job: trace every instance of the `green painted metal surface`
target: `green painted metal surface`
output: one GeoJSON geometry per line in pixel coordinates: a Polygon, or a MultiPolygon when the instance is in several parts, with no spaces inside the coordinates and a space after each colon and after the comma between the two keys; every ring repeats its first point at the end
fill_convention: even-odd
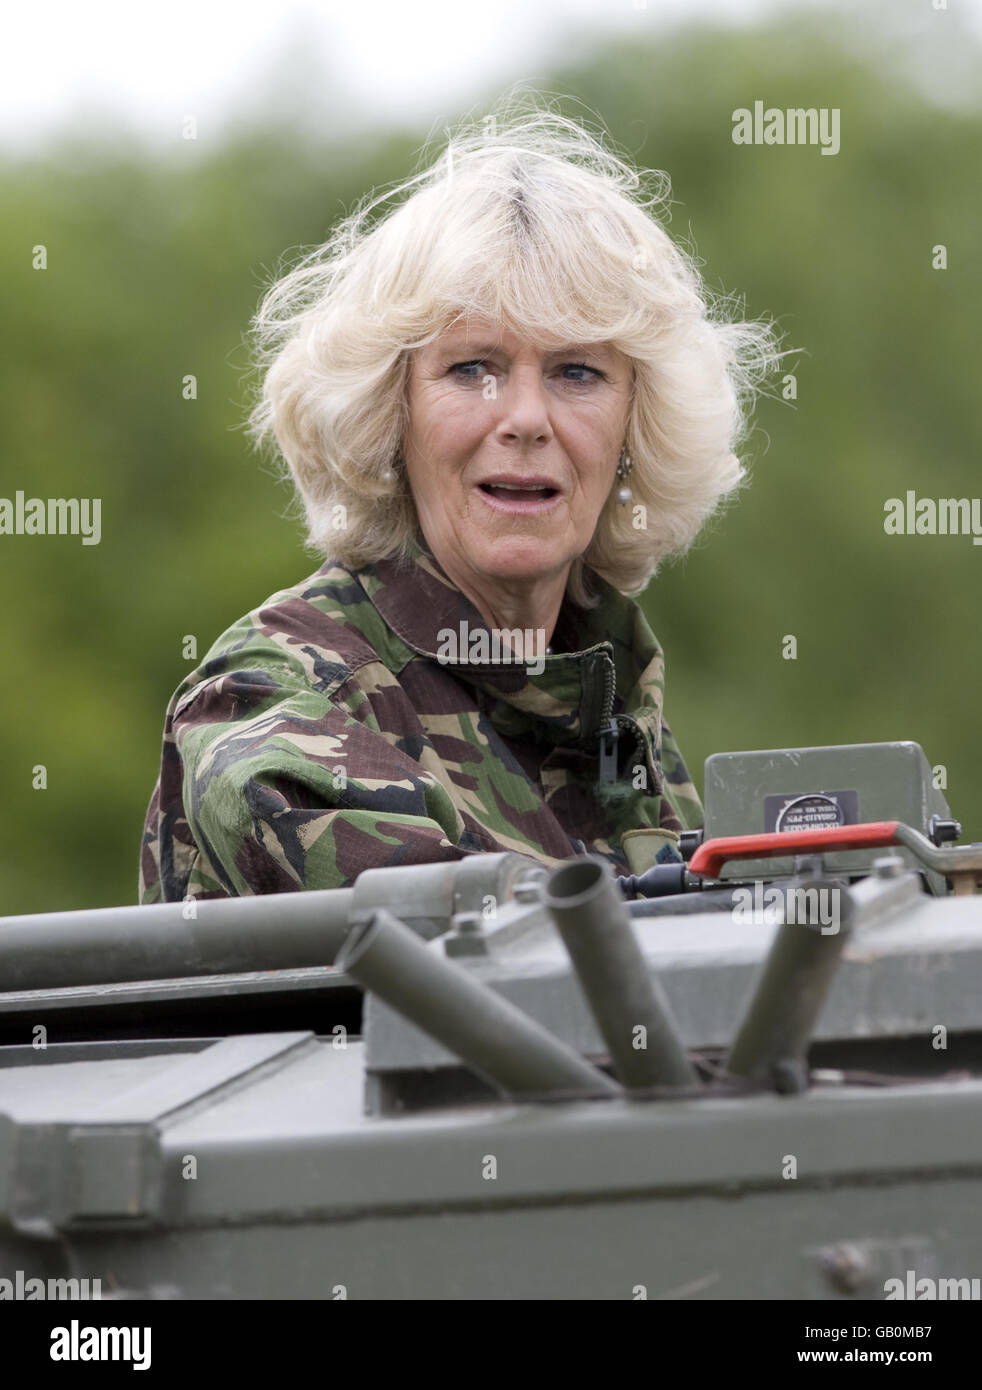
{"type": "MultiPolygon", "coordinates": [[[[0,920],[0,1277],[87,1278],[126,1298],[879,1299],[894,1277],[979,1278],[982,1267],[982,898],[948,893],[944,873],[930,886],[905,851],[883,851],[757,862],[718,884],[689,882],[699,912],[682,912],[675,898],[624,907],[585,859],[552,873],[519,855],[476,856],[457,864],[364,873],[350,892],[202,903],[192,923],[171,906],[0,920]],[[371,990],[362,999],[359,961],[392,914],[410,927],[371,990]],[[779,920],[809,885],[838,893],[835,927],[779,920]],[[672,1066],[635,1069],[622,1044],[645,1019],[672,1066]],[[733,881],[775,890],[770,914],[734,911],[733,881]],[[603,1083],[589,1100],[565,1084],[571,1077],[603,1083]],[[587,948],[563,938],[581,927],[592,932],[587,948]]],[[[860,819],[903,819],[918,831],[949,811],[916,744],[725,755],[707,764],[707,836],[764,831],[775,801],[854,790],[860,819]]]]}

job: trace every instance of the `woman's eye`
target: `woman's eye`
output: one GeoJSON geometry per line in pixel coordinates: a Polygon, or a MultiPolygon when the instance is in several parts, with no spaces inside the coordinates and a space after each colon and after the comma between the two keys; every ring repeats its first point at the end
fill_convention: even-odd
{"type": "Polygon", "coordinates": [[[567,363],[562,368],[563,373],[575,373],[579,375],[567,376],[566,379],[575,382],[581,382],[585,383],[592,380],[601,378],[603,374],[599,370],[582,363],[567,363]]]}
{"type": "MultiPolygon", "coordinates": [[[[603,372],[584,363],[573,362],[560,365],[558,370],[564,380],[572,384],[587,384],[595,380],[605,379],[603,372]]],[[[493,370],[485,358],[452,364],[450,370],[458,379],[466,381],[480,381],[493,370]]]]}

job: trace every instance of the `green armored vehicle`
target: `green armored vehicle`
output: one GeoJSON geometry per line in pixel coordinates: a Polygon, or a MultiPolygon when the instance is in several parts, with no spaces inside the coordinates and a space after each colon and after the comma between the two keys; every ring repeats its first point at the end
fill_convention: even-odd
{"type": "Polygon", "coordinates": [[[978,1296],[982,1236],[982,845],[965,846],[921,748],[912,742],[716,755],[705,766],[706,830],[683,835],[684,862],[657,863],[618,879],[605,861],[582,855],[552,869],[520,854],[477,854],[458,863],[364,871],[352,889],[12,918],[0,922],[0,1281],[70,1280],[115,1298],[877,1299],[978,1296]]]}

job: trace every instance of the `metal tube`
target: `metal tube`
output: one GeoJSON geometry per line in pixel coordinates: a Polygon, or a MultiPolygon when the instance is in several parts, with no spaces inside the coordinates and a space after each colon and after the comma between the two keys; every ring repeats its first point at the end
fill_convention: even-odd
{"type": "Polygon", "coordinates": [[[786,907],[789,892],[824,888],[837,892],[838,913],[834,931],[824,931],[820,923],[798,922],[796,910],[779,925],[770,949],[743,1014],[725,1067],[732,1075],[764,1081],[782,1091],[797,1091],[807,1087],[806,1052],[818,1017],[836,973],[845,941],[851,932],[847,920],[853,905],[847,889],[831,882],[807,881],[784,888],[786,907]]]}
{"type": "Polygon", "coordinates": [[[608,1048],[619,1079],[628,1087],[697,1086],[698,1076],[689,1062],[661,983],[650,974],[632,928],[630,918],[606,861],[587,855],[563,865],[552,873],[545,887],[543,901],[555,919],[592,1012],[608,1048]]]}
{"type": "Polygon", "coordinates": [[[672,917],[702,914],[712,912],[732,912],[734,904],[734,893],[725,889],[710,889],[649,899],[625,900],[625,908],[631,920],[661,917],[672,917]]]}
{"type": "Polygon", "coordinates": [[[386,909],[379,908],[365,921],[354,926],[336,959],[337,966],[443,1045],[507,1095],[580,1096],[622,1094],[621,1087],[535,1021],[461,967],[427,945],[386,909]]]}
{"type": "Polygon", "coordinates": [[[0,991],[41,989],[329,965],[347,933],[354,889],[339,889],[96,909],[0,918],[0,991]]]}

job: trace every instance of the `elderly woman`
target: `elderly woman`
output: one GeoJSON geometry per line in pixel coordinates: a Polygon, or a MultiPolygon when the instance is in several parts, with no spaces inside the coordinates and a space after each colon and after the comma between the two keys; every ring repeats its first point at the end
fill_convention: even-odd
{"type": "Polygon", "coordinates": [[[400,187],[386,216],[381,198],[363,207],[268,293],[255,322],[266,377],[251,421],[258,440],[274,435],[304,502],[311,544],[326,561],[309,577],[274,594],[229,628],[174,693],[166,714],[161,773],[147,813],[140,873],[141,902],[350,886],[364,868],[449,860],[487,851],[516,850],[550,865],[587,851],[607,858],[621,875],[677,855],[678,832],[702,824],[698,796],[663,713],[663,652],[635,600],[664,556],[682,551],[743,473],[735,454],[753,381],[774,359],[768,328],[714,318],[695,268],[652,216],[665,184],[646,195],[639,175],[575,123],[545,112],[453,140],[434,167],[400,187]]]}

